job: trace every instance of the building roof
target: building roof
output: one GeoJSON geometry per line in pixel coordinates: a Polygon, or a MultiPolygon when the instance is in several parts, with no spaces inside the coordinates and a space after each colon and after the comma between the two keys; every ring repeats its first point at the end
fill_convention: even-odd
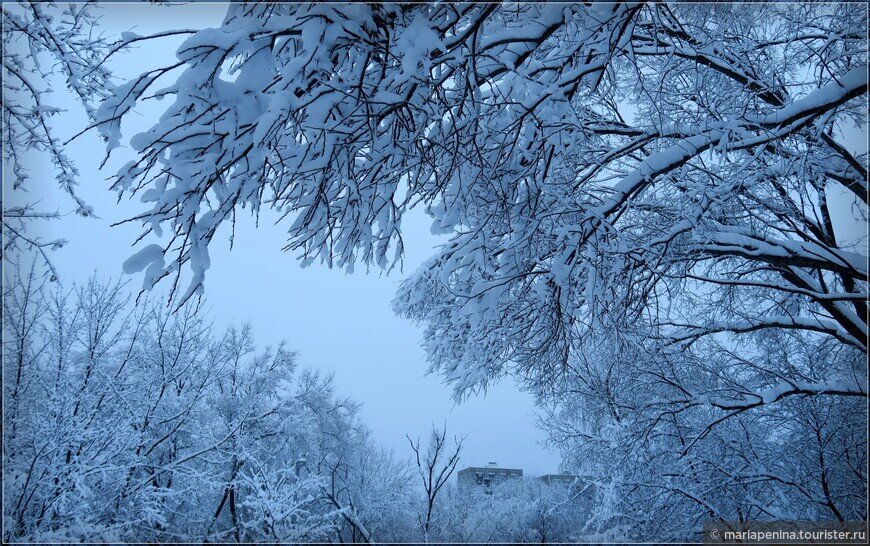
{"type": "Polygon", "coordinates": [[[459,471],[459,474],[467,473],[472,472],[487,472],[500,471],[505,472],[518,473],[522,474],[524,470],[520,469],[509,468],[490,466],[486,466],[482,467],[468,467],[463,469],[459,471]]]}

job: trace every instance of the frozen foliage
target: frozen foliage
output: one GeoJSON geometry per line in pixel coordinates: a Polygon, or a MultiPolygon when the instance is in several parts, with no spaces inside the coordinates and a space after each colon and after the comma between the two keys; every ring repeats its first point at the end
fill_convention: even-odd
{"type": "Polygon", "coordinates": [[[590,502],[594,497],[591,486],[584,484],[571,485],[557,484],[548,485],[535,478],[522,480],[510,480],[496,485],[489,489],[479,488],[468,491],[453,489],[447,492],[446,498],[436,513],[433,524],[433,538],[439,542],[484,543],[544,543],[585,542],[596,538],[586,530],[585,523],[588,519],[590,502]]]}
{"type": "Polygon", "coordinates": [[[58,4],[43,2],[3,2],[2,10],[3,92],[2,112],[3,134],[4,201],[2,210],[4,239],[3,249],[8,261],[21,250],[38,252],[51,277],[57,279],[59,275],[48,254],[66,244],[66,239],[44,240],[27,229],[30,222],[56,219],[69,213],[92,218],[96,213],[78,192],[80,176],[75,157],[65,148],[71,141],[93,127],[100,104],[117,96],[124,89],[116,87],[109,61],[116,55],[141,42],[193,31],[173,30],[146,37],[127,32],[117,36],[103,31],[100,19],[104,8],[93,2],[58,4]],[[40,203],[53,184],[41,178],[44,165],[50,165],[57,185],[72,206],[60,205],[58,210],[46,210],[40,203]],[[70,116],[76,114],[65,107],[78,103],[90,125],[71,132],[70,116]],[[33,176],[33,171],[40,172],[40,176],[33,176]]]}
{"type": "Polygon", "coordinates": [[[194,34],[176,53],[184,69],[166,93],[175,99],[157,124],[131,141],[140,155],[117,174],[116,190],[143,194],[150,207],[140,216],[147,230],[172,234],[146,275],[145,286],[190,264],[191,282],[181,301],[200,291],[208,263],[207,245],[220,225],[243,207],[273,206],[288,223],[288,245],[304,260],[351,268],[357,260],[389,269],[402,255],[401,216],[412,205],[426,206],[436,232],[450,234],[449,242],[403,284],[393,304],[399,314],[423,324],[431,368],[453,386],[458,397],[483,389],[493,379],[512,373],[539,397],[543,420],[570,466],[597,484],[593,532],[685,540],[706,520],[866,518],[866,451],[867,249],[865,240],[867,189],[866,154],[843,138],[849,132],[866,135],[867,7],[855,4],[778,3],[745,5],[597,4],[499,4],[231,6],[222,26],[194,34]]]}
{"type": "Polygon", "coordinates": [[[811,521],[866,519],[867,511],[866,369],[863,354],[818,345],[797,334],[758,334],[751,340],[763,347],[704,347],[704,351],[653,352],[642,347],[624,347],[608,336],[575,361],[547,398],[541,416],[553,443],[565,454],[564,463],[596,487],[592,512],[584,527],[587,532],[635,542],[653,536],[662,541],[700,540],[704,521],[804,520],[811,521]],[[839,383],[815,383],[808,378],[837,376],[850,368],[856,375],[839,383]],[[772,385],[757,391],[756,385],[772,385]]]}
{"type": "Polygon", "coordinates": [[[412,441],[412,460],[400,459],[375,447],[357,416],[359,406],[335,394],[331,378],[296,366],[296,355],[282,346],[257,350],[250,327],[232,328],[218,336],[193,305],[173,315],[147,302],[133,307],[123,285],[92,280],[67,292],[46,283],[33,267],[28,274],[6,278],[4,336],[4,542],[396,542],[492,540],[556,541],[581,535],[580,517],[589,512],[590,489],[549,486],[533,481],[509,485],[490,491],[457,492],[452,479],[461,443],[450,444],[446,429],[434,430],[428,444],[412,441]]]}
{"type": "Polygon", "coordinates": [[[37,3],[12,4],[3,6],[4,136],[4,166],[10,169],[14,178],[11,185],[13,189],[29,184],[29,177],[23,154],[32,149],[45,153],[57,170],[57,183],[77,204],[76,213],[86,216],[92,211],[77,195],[75,189],[78,172],[72,160],[63,150],[63,143],[54,133],[49,119],[63,112],[60,108],[44,103],[46,96],[51,94],[51,75],[62,76],[71,92],[75,93],[89,115],[93,118],[97,104],[108,95],[110,73],[103,65],[105,50],[113,45],[112,41],[98,36],[96,14],[91,6],[70,4],[63,10],[37,3]]]}
{"type": "MultiPolygon", "coordinates": [[[[2,9],[3,31],[3,102],[2,106],[4,193],[29,191],[37,196],[50,184],[43,180],[32,181],[27,165],[36,153],[41,160],[50,161],[56,174],[56,183],[72,200],[76,215],[89,216],[93,211],[76,192],[78,171],[53,125],[53,120],[65,111],[51,104],[52,84],[66,86],[76,95],[92,120],[98,102],[108,96],[110,72],[102,65],[106,50],[114,43],[98,35],[96,15],[91,5],[69,4],[63,9],[38,3],[4,3],[2,9]]],[[[27,223],[35,219],[51,219],[59,217],[59,212],[38,210],[38,200],[14,206],[3,205],[4,254],[22,246],[39,251],[52,276],[58,275],[45,251],[62,247],[67,242],[62,239],[46,241],[27,233],[27,223]]]]}
{"type": "Polygon", "coordinates": [[[203,541],[284,542],[352,540],[364,529],[383,537],[416,538],[413,518],[398,508],[415,503],[406,464],[375,448],[357,417],[357,405],[335,395],[330,377],[297,367],[295,354],[282,346],[257,350],[250,328],[232,328],[218,336],[193,307],[171,316],[149,303],[132,306],[123,286],[92,280],[67,292],[47,288],[33,270],[29,276],[7,278],[4,299],[4,437],[4,541],[70,542],[85,541],[203,541]]]}
{"type": "MultiPolygon", "coordinates": [[[[740,5],[667,3],[511,4],[232,4],[219,27],[191,32],[172,60],[121,85],[91,113],[111,152],[122,143],[122,120],[140,100],[161,96],[166,108],[150,129],[129,139],[135,155],[112,180],[115,191],[142,201],[143,248],[124,264],[127,272],[144,272],[143,289],[167,279],[176,304],[194,305],[204,290],[211,240],[245,208],[255,215],[271,208],[288,232],[287,246],[306,265],[317,261],[351,271],[356,263],[389,270],[403,258],[402,215],[414,205],[426,208],[434,230],[450,240],[404,282],[393,304],[399,314],[422,324],[431,368],[454,387],[457,398],[485,389],[490,381],[511,373],[539,398],[544,425],[572,468],[593,485],[596,498],[587,527],[593,535],[687,540],[705,519],[866,519],[867,269],[867,221],[867,154],[847,136],[867,133],[867,5],[807,2],[740,5]]],[[[259,506],[269,506],[293,487],[275,470],[245,478],[283,485],[258,490],[259,506]]],[[[322,513],[275,510],[269,526],[284,534],[287,518],[320,529],[322,513]]],[[[344,500],[331,503],[358,539],[371,539],[372,530],[344,500]]],[[[426,537],[437,516],[437,494],[420,521],[426,537]]],[[[149,38],[125,34],[121,42],[149,38]]]]}
{"type": "MultiPolygon", "coordinates": [[[[149,246],[145,288],[189,264],[191,281],[179,300],[200,292],[209,265],[208,245],[220,225],[243,208],[274,207],[289,224],[288,248],[298,251],[304,264],[315,260],[350,269],[356,261],[388,268],[402,255],[401,214],[420,202],[433,217],[433,230],[451,234],[450,242],[405,283],[396,300],[397,312],[426,324],[431,363],[462,393],[485,386],[488,379],[513,370],[535,384],[546,383],[567,366],[583,340],[597,328],[687,345],[766,330],[797,330],[816,342],[865,350],[866,251],[834,231],[830,201],[835,193],[851,195],[839,209],[858,223],[866,219],[866,169],[837,135],[866,118],[865,8],[854,4],[717,6],[623,4],[563,5],[290,5],[232,5],[221,27],[196,32],[177,50],[176,82],[156,92],[173,100],[153,128],[130,139],[139,156],[118,172],[115,189],[140,194],[149,207],[138,218],[150,233],[171,235],[161,255],[149,246]]],[[[118,142],[116,119],[150,88],[151,72],[120,88],[98,111],[110,143],[118,142]]]]}

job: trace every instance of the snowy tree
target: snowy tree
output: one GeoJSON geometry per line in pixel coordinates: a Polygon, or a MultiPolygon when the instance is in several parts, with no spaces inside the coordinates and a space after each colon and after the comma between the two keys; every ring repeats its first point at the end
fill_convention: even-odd
{"type": "MultiPolygon", "coordinates": [[[[128,272],[146,269],[145,288],[190,266],[190,283],[180,302],[200,291],[209,262],[208,246],[219,226],[247,206],[257,215],[265,203],[290,223],[288,245],[306,264],[315,260],[350,269],[356,261],[388,268],[402,257],[401,216],[418,203],[433,216],[433,229],[451,234],[450,242],[406,283],[395,304],[400,313],[427,324],[431,362],[462,392],[484,386],[489,378],[513,370],[535,385],[563,369],[578,341],[600,326],[633,335],[636,323],[649,324],[645,335],[678,344],[766,330],[794,330],[858,350],[866,350],[866,251],[833,223],[838,213],[854,224],[866,220],[866,172],[861,155],[842,142],[843,132],[863,123],[866,91],[865,7],[848,4],[705,6],[657,4],[527,5],[231,5],[222,26],[193,34],[177,51],[177,61],[122,85],[99,109],[99,127],[114,148],[120,141],[120,120],[170,69],[179,72],[174,84],[156,92],[172,102],[152,129],[129,140],[139,155],[118,173],[114,188],[151,204],[136,220],[158,238],[167,229],[169,240],[144,247],[128,265],[128,272]]],[[[820,379],[803,390],[826,391],[831,386],[820,379]]]]}
{"type": "Polygon", "coordinates": [[[173,314],[145,300],[134,306],[123,284],[91,280],[79,287],[50,289],[36,267],[6,278],[4,298],[4,438],[4,540],[45,542],[150,540],[157,541],[303,542],[355,538],[345,531],[351,521],[370,531],[369,541],[394,536],[417,539],[406,532],[417,524],[406,509],[414,497],[406,466],[378,450],[357,418],[358,405],[336,395],[331,377],[297,367],[295,354],[282,346],[259,350],[249,327],[233,328],[217,337],[200,310],[192,305],[173,314]]]}
{"type": "Polygon", "coordinates": [[[583,533],[593,495],[591,486],[587,484],[548,483],[536,478],[506,480],[485,488],[450,488],[445,490],[433,522],[433,537],[440,542],[467,543],[549,543],[582,542],[588,537],[583,533]]]}
{"type": "MultiPolygon", "coordinates": [[[[861,487],[844,469],[866,459],[866,449],[853,443],[855,419],[826,434],[801,416],[809,407],[844,414],[867,398],[867,152],[849,135],[866,137],[867,7],[845,3],[723,5],[594,3],[589,5],[505,4],[231,6],[221,26],[193,34],[177,51],[175,83],[157,93],[172,100],[158,124],[129,140],[139,155],[117,174],[115,190],[140,196],[149,206],[137,218],[152,237],[167,236],[132,257],[128,271],[146,270],[144,288],[170,275],[177,284],[187,263],[191,284],[177,296],[180,303],[201,292],[208,264],[208,246],[220,226],[245,207],[258,216],[266,205],[288,224],[288,244],[306,264],[317,261],[351,270],[356,262],[390,269],[402,256],[401,215],[421,205],[450,240],[403,284],[394,303],[397,313],[422,324],[431,368],[452,384],[459,399],[510,373],[552,410],[545,422],[558,443],[591,426],[603,446],[627,433],[626,442],[593,473],[607,476],[612,460],[645,460],[636,468],[655,468],[656,451],[678,455],[661,479],[721,485],[705,491],[723,504],[716,506],[680,485],[665,484],[662,505],[681,495],[684,514],[673,519],[676,537],[705,517],[776,518],[767,500],[794,493],[814,509],[782,508],[780,515],[840,518],[861,512],[861,487]],[[780,433],[764,441],[770,450],[755,450],[775,422],[788,424],[794,446],[818,434],[827,439],[813,449],[827,461],[808,483],[788,483],[768,459],[787,442],[780,433]],[[711,467],[720,445],[736,446],[732,468],[711,467]],[[842,478],[839,500],[830,493],[833,476],[842,478]],[[746,479],[764,482],[763,494],[746,485],[746,479]],[[747,464],[766,477],[747,478],[747,464]]],[[[159,72],[149,72],[124,86],[100,107],[100,129],[113,145],[121,141],[117,120],[147,93],[159,72]]],[[[611,495],[613,483],[598,483],[598,495],[611,495]]],[[[637,483],[638,496],[662,484],[637,483]]]]}
{"type": "Polygon", "coordinates": [[[27,197],[22,196],[11,205],[4,203],[2,210],[5,254],[20,248],[39,251],[53,278],[59,275],[46,252],[65,245],[63,238],[46,241],[28,232],[27,227],[31,221],[59,218],[61,212],[40,209],[38,197],[50,184],[43,180],[32,181],[29,166],[37,158],[51,162],[56,174],[56,184],[72,201],[75,213],[82,216],[91,216],[94,210],[77,194],[78,170],[73,159],[64,149],[65,143],[53,121],[65,111],[52,103],[52,86],[65,84],[80,101],[89,117],[93,120],[100,101],[110,95],[112,75],[104,63],[107,51],[123,48],[123,40],[110,39],[100,34],[97,13],[92,4],[70,4],[63,8],[36,2],[4,3],[2,10],[3,32],[3,169],[8,179],[7,200],[13,193],[29,192],[27,197]]]}
{"type": "MultiPolygon", "coordinates": [[[[168,105],[150,129],[128,139],[135,155],[113,178],[116,192],[142,201],[143,246],[123,266],[127,273],[143,272],[144,290],[167,278],[178,316],[133,314],[118,287],[29,302],[28,280],[9,291],[13,416],[16,498],[9,513],[16,537],[75,536],[90,517],[114,510],[105,537],[125,537],[131,525],[167,539],[196,500],[196,538],[291,540],[328,534],[370,541],[377,521],[357,486],[366,458],[335,437],[364,438],[351,407],[335,397],[327,377],[293,373],[281,351],[257,354],[243,330],[202,346],[188,336],[207,336],[190,309],[204,290],[211,241],[242,212],[271,216],[288,231],[287,247],[305,264],[391,269],[403,259],[402,217],[422,206],[448,242],[403,284],[393,304],[399,314],[421,324],[432,371],[443,375],[460,399],[511,373],[541,402],[543,421],[571,467],[594,487],[596,502],[587,530],[600,535],[685,540],[706,519],[866,519],[866,407],[867,393],[867,153],[856,138],[867,139],[867,5],[805,2],[742,5],[666,3],[579,4],[231,4],[219,27],[93,41],[88,8],[70,7],[61,18],[32,3],[6,8],[4,45],[26,42],[35,54],[4,57],[5,83],[16,99],[5,103],[5,162],[23,182],[22,154],[42,150],[52,157],[61,187],[73,195],[74,168],[50,130],[40,59],[52,57],[112,152],[126,142],[122,122],[140,102],[160,98],[168,105]],[[189,33],[173,58],[129,81],[111,85],[104,61],[134,42],[189,33]],[[115,508],[93,504],[103,493],[91,477],[121,472],[115,508]],[[284,434],[284,415],[292,415],[302,433],[276,451],[268,438],[284,434]],[[303,461],[314,477],[287,470],[303,461]],[[39,399],[52,400],[49,413],[35,410],[39,399]],[[45,336],[32,336],[35,323],[48,324],[45,336]],[[124,375],[132,358],[143,375],[124,375]],[[206,438],[194,426],[208,421],[206,438]]],[[[36,213],[24,206],[3,216],[6,229],[37,249],[55,244],[22,237],[15,219],[36,213]]],[[[439,479],[429,480],[424,539],[428,537],[439,479]]]]}
{"type": "Polygon", "coordinates": [[[420,501],[410,463],[375,446],[368,431],[359,426],[352,430],[352,435],[343,442],[344,446],[325,466],[327,477],[326,496],[330,503],[340,510],[345,523],[342,527],[339,540],[343,542],[417,542],[421,536],[417,518],[417,508],[420,501]]]}
{"type": "MultiPolygon", "coordinates": [[[[860,396],[801,394],[786,394],[773,390],[762,400],[747,395],[744,382],[772,380],[785,373],[811,373],[839,366],[842,353],[818,354],[816,346],[777,348],[777,340],[768,338],[769,354],[753,358],[737,354],[706,356],[706,360],[686,352],[663,355],[619,350],[614,343],[590,351],[559,387],[542,416],[553,443],[561,449],[567,465],[596,487],[591,517],[584,523],[589,536],[615,540],[639,540],[652,534],[663,540],[698,540],[705,520],[741,521],[798,519],[813,521],[857,520],[867,516],[866,431],[866,398],[860,396]]],[[[854,378],[855,387],[862,384],[866,377],[854,378]]]]}

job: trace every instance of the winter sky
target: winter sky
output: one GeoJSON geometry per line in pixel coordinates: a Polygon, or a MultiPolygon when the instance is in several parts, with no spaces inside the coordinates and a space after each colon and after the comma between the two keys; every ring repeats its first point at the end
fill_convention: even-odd
{"type": "MultiPolygon", "coordinates": [[[[206,277],[207,306],[219,330],[232,323],[251,322],[259,345],[274,344],[283,339],[300,354],[302,365],[334,372],[338,393],[363,404],[361,416],[379,444],[402,457],[411,455],[405,435],[426,436],[432,424],[447,423],[450,435],[467,435],[460,468],[495,461],[502,465],[523,468],[528,475],[558,471],[559,457],[541,446],[545,435],[535,427],[532,397],[519,391],[511,380],[505,380],[481,395],[455,406],[450,391],[436,376],[424,376],[427,366],[420,344],[424,332],[392,313],[389,305],[400,281],[432,253],[440,238],[429,234],[430,221],[420,210],[402,219],[406,253],[403,270],[386,275],[360,267],[351,275],[315,264],[303,270],[292,253],[282,252],[286,235],[267,211],[261,216],[259,229],[248,214],[238,215],[234,249],[229,249],[229,229],[221,230],[210,248],[212,265],[206,277]]],[[[118,204],[107,179],[130,158],[129,149],[116,151],[102,170],[97,170],[105,147],[93,131],[72,142],[68,148],[80,171],[80,193],[94,209],[98,219],[66,214],[61,220],[32,225],[33,233],[46,239],[64,238],[70,242],[51,256],[67,288],[96,271],[102,278],[122,276],[121,263],[135,251],[131,245],[142,228],[137,223],[109,226],[142,210],[140,202],[124,199],[118,204]]],[[[217,2],[172,7],[121,3],[104,6],[103,24],[108,35],[130,30],[142,34],[172,28],[199,28],[218,24],[227,7],[217,2]]],[[[51,166],[31,161],[32,184],[29,196],[18,196],[4,188],[6,202],[13,207],[16,199],[41,200],[40,209],[67,213],[74,208],[54,184],[51,166]],[[43,195],[34,194],[41,179],[43,195]]],[[[120,77],[134,76],[169,59],[183,37],[146,42],[133,53],[115,58],[112,68],[120,77]]],[[[56,119],[61,136],[69,137],[86,124],[81,108],[58,85],[52,104],[67,104],[70,111],[56,119]]],[[[131,136],[151,125],[160,105],[149,110],[148,105],[138,108],[141,126],[125,125],[124,133],[131,136]]],[[[132,291],[138,290],[142,277],[135,275],[126,278],[132,291]]]]}

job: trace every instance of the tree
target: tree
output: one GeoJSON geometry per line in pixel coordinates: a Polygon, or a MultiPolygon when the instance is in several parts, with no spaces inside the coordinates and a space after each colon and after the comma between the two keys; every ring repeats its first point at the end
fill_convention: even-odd
{"type": "MultiPolygon", "coordinates": [[[[866,458],[866,448],[851,442],[862,410],[838,433],[825,434],[796,417],[818,404],[843,415],[867,398],[867,240],[852,237],[866,231],[867,154],[843,139],[866,125],[866,5],[805,3],[701,6],[684,4],[232,6],[221,27],[194,34],[177,52],[183,71],[167,93],[174,100],[154,128],[130,140],[139,156],[117,174],[115,189],[141,195],[150,207],[137,217],[150,230],[171,226],[168,241],[144,248],[130,263],[129,271],[146,269],[145,288],[189,265],[193,276],[182,302],[201,290],[208,262],[207,247],[219,227],[241,207],[271,205],[290,222],[288,245],[306,264],[316,260],[350,269],[357,260],[389,269],[402,256],[401,216],[414,205],[426,206],[435,230],[450,234],[450,241],[403,284],[393,304],[400,315],[421,323],[432,370],[446,377],[460,398],[511,372],[550,409],[545,422],[571,461],[579,439],[591,434],[598,446],[624,436],[626,443],[588,470],[594,477],[621,476],[619,483],[598,480],[599,495],[630,489],[641,504],[617,506],[602,532],[648,513],[650,497],[681,511],[668,535],[681,539],[704,518],[772,518],[763,500],[794,493],[822,510],[814,518],[866,513],[859,502],[866,473],[845,471],[866,458]],[[843,470],[832,470],[830,455],[808,484],[771,473],[769,457],[787,443],[781,434],[763,441],[774,422],[788,422],[797,444],[821,435],[814,452],[835,452],[843,470]],[[655,469],[663,452],[673,469],[643,474],[611,467],[612,461],[635,461],[637,469],[655,469]],[[715,456],[722,445],[737,446],[726,461],[715,456]],[[842,498],[831,496],[834,475],[842,498]]],[[[102,132],[117,142],[115,121],[144,93],[155,73],[147,73],[102,105],[102,132]]],[[[792,505],[779,514],[806,514],[792,505]]]]}
{"type": "MultiPolygon", "coordinates": [[[[687,353],[660,355],[619,350],[615,344],[603,344],[573,368],[547,404],[543,415],[552,441],[565,456],[565,464],[596,487],[592,515],[585,524],[589,533],[614,540],[639,540],[652,534],[664,540],[698,540],[705,520],[743,521],[799,519],[813,521],[862,519],[867,512],[866,442],[866,400],[859,396],[821,396],[810,393],[778,396],[789,391],[772,389],[760,399],[749,396],[744,382],[777,380],[784,373],[817,373],[841,365],[842,352],[819,353],[815,345],[779,347],[776,339],[768,336],[768,353],[754,358],[749,354],[706,355],[706,361],[687,353]]],[[[865,379],[855,378],[855,386],[865,379]]]]}
{"type": "MultiPolygon", "coordinates": [[[[866,252],[833,225],[830,200],[838,193],[851,196],[837,210],[865,222],[867,181],[862,158],[837,139],[853,124],[863,124],[866,92],[865,9],[851,4],[754,5],[747,8],[656,4],[606,5],[305,5],[230,7],[222,26],[192,35],[178,51],[178,62],[124,84],[100,107],[98,126],[114,148],[119,141],[119,121],[164,71],[182,69],[174,85],[160,93],[173,99],[159,123],[130,141],[139,156],[117,174],[115,189],[141,195],[151,207],[135,218],[156,236],[169,226],[169,241],[144,247],[126,266],[130,272],[146,269],[145,288],[189,265],[192,276],[182,302],[201,290],[208,263],[208,243],[240,207],[270,205],[291,222],[287,248],[299,251],[304,264],[317,260],[351,269],[356,260],[389,268],[402,256],[401,215],[417,203],[425,204],[436,229],[452,233],[450,242],[406,283],[395,301],[398,312],[427,325],[431,364],[464,393],[510,369],[536,386],[564,368],[578,341],[602,327],[634,336],[636,323],[649,324],[643,335],[678,344],[766,330],[792,330],[866,351],[866,252]]],[[[829,391],[823,380],[803,390],[829,391]]]]}
{"type": "Polygon", "coordinates": [[[588,541],[595,536],[584,532],[592,499],[592,487],[586,484],[547,483],[540,479],[526,477],[521,479],[510,479],[484,487],[446,487],[439,499],[437,514],[433,519],[431,535],[434,541],[456,543],[559,543],[588,541]]]}
{"type": "Polygon", "coordinates": [[[339,540],[343,542],[415,542],[420,537],[416,519],[416,508],[419,500],[409,462],[397,459],[394,455],[376,447],[367,430],[358,428],[353,431],[353,437],[345,439],[343,447],[326,465],[328,476],[326,498],[341,512],[346,524],[343,528],[339,540]]]}
{"type": "MultiPolygon", "coordinates": [[[[47,186],[46,181],[32,181],[28,166],[35,155],[50,162],[55,169],[57,186],[71,199],[76,214],[87,217],[93,215],[93,209],[77,194],[78,170],[74,161],[64,150],[65,143],[58,133],[53,121],[65,111],[51,104],[52,85],[66,85],[80,101],[87,115],[93,121],[98,102],[109,96],[111,88],[111,73],[103,62],[107,50],[121,48],[122,40],[110,39],[99,34],[98,15],[91,4],[71,4],[62,9],[37,2],[20,2],[15,4],[4,3],[2,10],[3,30],[3,168],[10,182],[6,196],[47,186]]],[[[67,242],[63,238],[47,241],[27,232],[29,222],[60,218],[60,211],[40,210],[37,200],[13,204],[3,203],[2,213],[4,238],[3,248],[4,254],[20,249],[37,251],[53,278],[59,277],[46,251],[59,249],[67,242]]]]}
{"type": "MultiPolygon", "coordinates": [[[[243,208],[287,223],[289,249],[306,265],[315,261],[352,270],[356,262],[389,270],[403,257],[402,215],[421,205],[451,240],[403,284],[393,304],[400,315],[423,324],[431,369],[451,382],[459,399],[510,372],[540,399],[554,439],[597,486],[601,530],[649,531],[647,514],[666,512],[673,526],[660,533],[682,539],[703,518],[847,517],[866,514],[866,472],[859,471],[867,453],[858,426],[867,400],[867,154],[849,139],[867,132],[867,6],[848,3],[709,5],[646,3],[610,4],[441,4],[231,4],[220,27],[192,32],[171,61],[117,86],[92,114],[110,152],[120,145],[122,121],[142,100],[161,96],[169,104],[151,129],[129,140],[137,155],[114,178],[114,190],[147,203],[139,216],[149,242],[124,264],[126,273],[144,272],[143,289],[168,278],[178,308],[203,293],[210,241],[243,208]],[[800,466],[783,467],[773,454],[800,444],[800,466]],[[825,415],[852,415],[833,427],[825,415]],[[578,437],[591,440],[577,451],[578,437]]],[[[49,19],[34,10],[27,24],[44,28],[49,19]]],[[[122,37],[119,46],[164,35],[122,37]]]]}
{"type": "MultiPolygon", "coordinates": [[[[282,346],[258,350],[250,327],[232,328],[216,336],[199,308],[190,306],[174,313],[143,299],[134,307],[123,283],[92,280],[69,289],[48,285],[35,267],[4,279],[4,318],[3,511],[5,540],[45,542],[153,540],[272,542],[322,541],[342,536],[348,521],[358,521],[378,537],[403,536],[402,522],[389,517],[393,503],[409,505],[413,497],[403,465],[377,450],[357,416],[358,405],[336,396],[331,377],[297,367],[296,354],[282,346]]],[[[396,518],[407,513],[395,509],[396,518]]]]}
{"type": "Polygon", "coordinates": [[[430,527],[439,494],[455,470],[458,463],[464,439],[454,438],[454,448],[449,448],[447,441],[447,430],[445,425],[441,430],[433,427],[427,448],[423,452],[419,438],[415,441],[408,437],[411,448],[415,455],[417,469],[420,476],[426,499],[424,513],[420,517],[420,526],[423,532],[424,542],[429,542],[430,536],[430,527]]]}

